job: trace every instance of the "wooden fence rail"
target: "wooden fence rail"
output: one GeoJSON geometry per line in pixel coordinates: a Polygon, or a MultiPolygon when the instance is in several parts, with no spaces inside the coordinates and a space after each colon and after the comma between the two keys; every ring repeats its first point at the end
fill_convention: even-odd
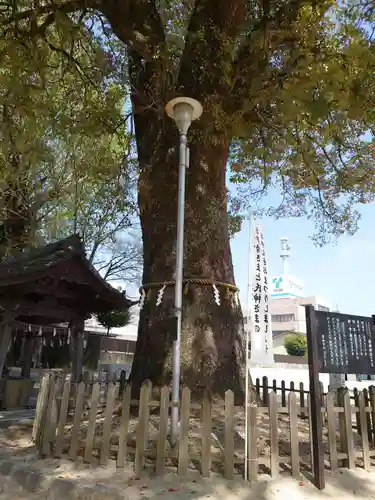
{"type": "MultiPolygon", "coordinates": [[[[245,457],[244,448],[245,408],[235,406],[233,392],[227,391],[223,402],[213,404],[207,395],[198,400],[193,399],[189,389],[184,388],[181,393],[179,437],[177,447],[171,448],[168,442],[170,403],[170,387],[155,389],[146,381],[142,387],[139,400],[131,399],[131,386],[110,382],[99,382],[74,384],[69,380],[49,374],[42,381],[33,431],[33,437],[42,455],[60,457],[66,455],[71,459],[107,466],[109,460],[115,460],[119,469],[132,462],[136,475],[144,468],[153,468],[157,475],[162,475],[171,467],[184,477],[191,468],[198,469],[203,477],[209,476],[211,471],[220,472],[230,480],[237,474],[243,474],[245,457]]],[[[301,469],[311,469],[311,445],[309,411],[309,395],[300,384],[298,390],[281,383],[281,403],[275,386],[269,393],[256,382],[257,390],[268,403],[248,407],[248,481],[255,481],[260,473],[268,472],[273,478],[282,470],[289,470],[293,477],[299,477],[301,469]]],[[[375,455],[370,436],[374,435],[375,394],[356,393],[353,407],[349,391],[340,391],[337,403],[333,393],[326,393],[322,402],[323,436],[326,464],[333,470],[342,465],[352,468],[359,465],[368,470],[375,455]]]]}

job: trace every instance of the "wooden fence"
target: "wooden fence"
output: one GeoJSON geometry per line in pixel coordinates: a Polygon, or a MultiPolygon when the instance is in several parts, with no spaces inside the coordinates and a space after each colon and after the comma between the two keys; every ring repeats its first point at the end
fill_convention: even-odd
{"type": "MultiPolygon", "coordinates": [[[[33,431],[33,438],[42,456],[67,456],[72,460],[81,460],[91,464],[107,465],[109,460],[115,460],[118,468],[132,464],[137,475],[144,468],[152,468],[158,476],[173,468],[181,476],[186,475],[189,469],[198,469],[202,476],[209,476],[211,471],[220,472],[228,479],[244,472],[245,421],[244,408],[235,406],[233,392],[227,391],[223,403],[211,402],[206,395],[199,401],[193,401],[189,389],[185,388],[181,392],[179,437],[177,447],[171,448],[168,443],[170,400],[170,388],[154,389],[148,381],[142,387],[139,400],[131,400],[131,387],[110,382],[82,382],[78,385],[53,375],[46,375],[41,382],[33,431]]],[[[266,393],[267,405],[248,407],[248,481],[255,481],[260,473],[268,473],[274,477],[284,469],[297,478],[303,470],[312,470],[310,421],[309,416],[309,395],[304,392],[304,404],[297,400],[297,393],[291,389],[279,403],[277,390],[266,393]]],[[[375,455],[372,445],[375,420],[375,394],[366,399],[363,393],[357,393],[355,400],[351,400],[349,392],[344,390],[339,392],[339,406],[335,406],[334,393],[326,393],[322,402],[323,432],[326,466],[333,470],[343,465],[349,468],[361,466],[368,470],[375,455]],[[358,422],[361,429],[360,435],[355,427],[358,422]]]]}
{"type": "MultiPolygon", "coordinates": [[[[288,385],[284,380],[279,383],[274,378],[271,385],[267,377],[265,375],[262,379],[256,378],[255,388],[261,402],[266,406],[268,405],[270,391],[275,392],[283,408],[287,406],[287,402],[288,394],[293,393],[297,394],[297,401],[300,407],[305,407],[306,402],[309,397],[310,391],[305,389],[303,382],[297,385],[292,381],[288,385]]],[[[373,415],[375,415],[375,386],[371,386],[367,389],[362,390],[366,408],[371,406],[373,415]]],[[[370,412],[367,412],[366,419],[368,431],[368,437],[370,442],[375,442],[375,428],[373,428],[370,412]]],[[[349,392],[349,396],[351,401],[355,407],[359,407],[359,397],[360,391],[356,388],[350,391],[348,388],[344,388],[349,392]]],[[[361,425],[359,411],[356,414],[356,428],[359,434],[361,425]]],[[[326,405],[324,389],[322,382],[320,384],[322,399],[322,406],[326,405]]],[[[308,415],[300,415],[304,420],[308,415]]]]}

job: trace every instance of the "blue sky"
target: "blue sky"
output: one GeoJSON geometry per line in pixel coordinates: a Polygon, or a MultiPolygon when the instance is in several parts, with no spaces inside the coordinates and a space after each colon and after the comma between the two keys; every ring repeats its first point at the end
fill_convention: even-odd
{"type": "MultiPolygon", "coordinates": [[[[375,313],[375,295],[374,291],[375,275],[375,203],[361,208],[362,217],[359,224],[359,231],[353,236],[344,236],[339,239],[335,246],[316,247],[309,238],[313,232],[313,224],[305,219],[291,219],[275,220],[267,218],[257,221],[263,225],[269,272],[270,275],[281,273],[280,248],[280,237],[287,237],[292,247],[289,263],[289,273],[302,281],[305,287],[305,295],[316,295],[325,299],[333,309],[339,308],[340,312],[367,316],[375,313]]],[[[242,230],[232,239],[232,252],[235,271],[236,284],[239,285],[242,304],[246,304],[247,276],[248,221],[243,224],[242,230]]]]}

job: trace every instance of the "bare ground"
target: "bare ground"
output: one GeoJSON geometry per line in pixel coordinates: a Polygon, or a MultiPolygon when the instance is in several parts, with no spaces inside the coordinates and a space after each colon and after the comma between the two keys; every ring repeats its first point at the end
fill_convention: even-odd
{"type": "MultiPolygon", "coordinates": [[[[320,493],[305,477],[298,480],[292,479],[289,474],[282,473],[278,478],[271,481],[268,476],[261,476],[259,481],[250,485],[238,477],[233,481],[227,481],[217,474],[213,474],[211,478],[203,479],[192,471],[186,479],[173,474],[168,474],[163,477],[156,477],[151,474],[144,473],[136,478],[130,466],[122,470],[116,469],[112,461],[105,467],[82,463],[79,459],[75,462],[64,459],[47,458],[43,459],[39,458],[30,440],[32,428],[23,426],[14,426],[6,430],[0,432],[0,453],[5,457],[9,456],[40,470],[51,479],[56,478],[66,478],[88,484],[95,483],[115,487],[125,492],[135,500],[151,500],[155,497],[168,499],[191,500],[286,500],[305,500],[332,499],[348,500],[354,497],[358,500],[375,498],[375,473],[367,473],[361,469],[341,470],[334,474],[327,471],[327,488],[320,493]]],[[[34,496],[16,490],[11,494],[3,492],[0,486],[0,500],[34,500],[34,496]]]]}

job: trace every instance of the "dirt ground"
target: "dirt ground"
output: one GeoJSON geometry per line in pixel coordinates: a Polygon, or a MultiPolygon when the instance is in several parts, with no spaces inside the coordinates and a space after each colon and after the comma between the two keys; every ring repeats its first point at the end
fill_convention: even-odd
{"type": "MultiPolygon", "coordinates": [[[[105,467],[84,464],[79,460],[75,462],[50,458],[40,460],[30,440],[31,428],[23,426],[14,426],[0,432],[0,455],[4,458],[9,456],[40,470],[50,478],[67,478],[89,484],[95,483],[115,487],[127,492],[135,500],[150,500],[154,497],[187,500],[203,499],[212,500],[286,500],[314,500],[320,498],[347,500],[355,498],[360,500],[375,498],[375,472],[367,473],[361,469],[347,470],[339,470],[336,474],[326,473],[327,485],[325,491],[319,492],[306,477],[301,476],[300,480],[292,479],[289,474],[282,473],[277,479],[270,480],[269,476],[261,475],[258,482],[250,485],[237,476],[232,482],[226,480],[214,473],[210,479],[203,479],[193,472],[185,479],[173,474],[167,474],[164,478],[156,477],[152,474],[143,474],[139,477],[135,477],[132,468],[116,469],[112,461],[105,467]]],[[[0,487],[0,500],[35,500],[31,497],[19,491],[9,494],[2,493],[0,487]]]]}

